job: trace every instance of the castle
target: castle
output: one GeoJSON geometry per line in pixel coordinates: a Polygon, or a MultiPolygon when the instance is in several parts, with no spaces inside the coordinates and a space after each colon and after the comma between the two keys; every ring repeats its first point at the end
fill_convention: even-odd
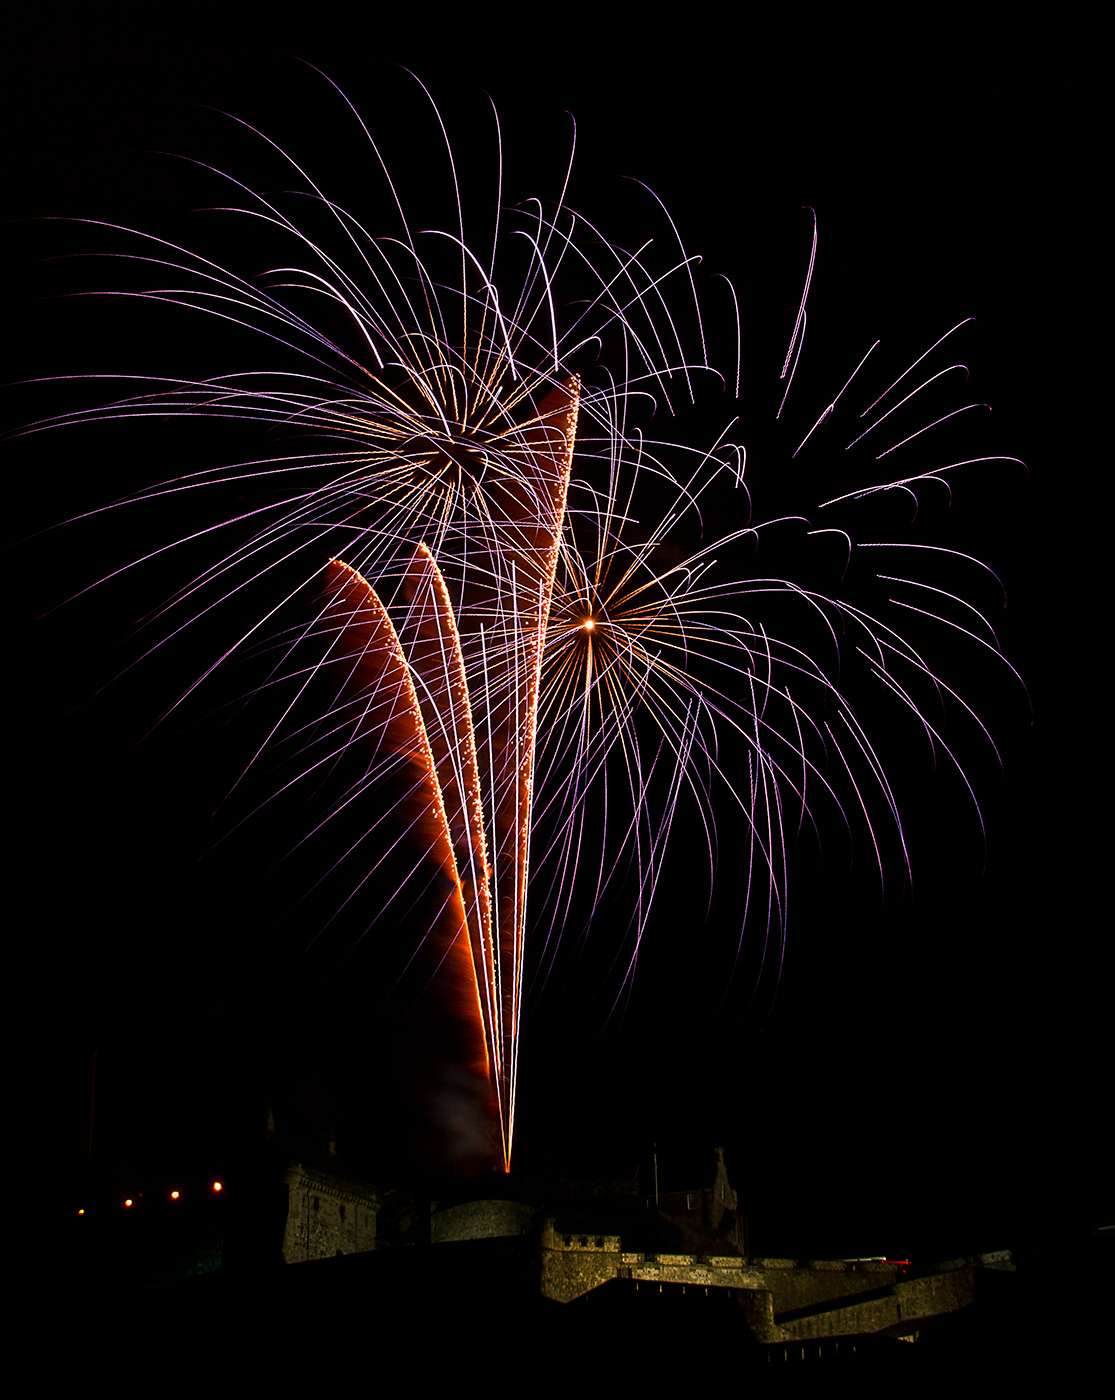
{"type": "Polygon", "coordinates": [[[867,1337],[913,1341],[925,1325],[973,1303],[982,1276],[1014,1270],[1009,1251],[956,1260],[913,1273],[904,1261],[883,1259],[815,1260],[745,1257],[746,1228],[719,1148],[705,1179],[643,1197],[604,1189],[592,1203],[572,1192],[555,1208],[502,1197],[423,1203],[382,1193],[373,1186],[296,1163],[284,1175],[289,1197],[282,1256],[289,1266],[348,1255],[382,1253],[378,1277],[385,1280],[393,1269],[414,1272],[419,1257],[430,1288],[455,1292],[473,1281],[475,1288],[502,1287],[497,1272],[515,1278],[514,1290],[551,1304],[600,1307],[621,1296],[691,1295],[731,1309],[758,1346],[786,1354],[830,1351],[867,1337]],[[654,1247],[655,1239],[685,1245],[682,1250],[654,1247]],[[607,1228],[609,1215],[619,1228],[607,1228]]]}

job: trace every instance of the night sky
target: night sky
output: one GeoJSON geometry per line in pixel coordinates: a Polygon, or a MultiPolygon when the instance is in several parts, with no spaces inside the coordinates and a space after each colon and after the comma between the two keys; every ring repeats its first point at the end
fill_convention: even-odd
{"type": "MultiPolygon", "coordinates": [[[[882,900],[869,848],[803,849],[792,877],[788,948],[778,996],[751,996],[748,963],[727,995],[717,980],[740,923],[726,852],[708,925],[659,910],[653,947],[625,1015],[610,1018],[605,953],[563,958],[523,1032],[521,1160],[632,1171],[651,1142],[724,1142],[759,1246],[774,1251],[883,1253],[995,1247],[1081,1229],[1102,1216],[1096,1146],[1109,1053],[1100,1011],[1108,942],[1097,912],[1098,820],[1086,799],[1107,751],[1096,722],[1088,515],[1096,506],[1086,400],[1077,386],[1077,338],[1096,233],[1082,234],[1079,85],[1054,44],[889,29],[885,40],[852,26],[824,34],[728,39],[703,22],[688,31],[505,28],[515,44],[382,26],[372,47],[334,26],[258,37],[249,22],[176,27],[55,17],[51,38],[25,20],[4,80],[14,161],[4,189],[11,217],[84,215],[185,237],[201,178],[195,168],[150,153],[213,151],[212,105],[291,133],[348,191],[360,191],[353,132],[339,133],[322,84],[289,54],[320,64],[370,121],[408,123],[418,107],[391,61],[413,67],[460,122],[485,88],[497,102],[518,192],[557,189],[571,110],[579,125],[573,205],[606,210],[621,174],[647,180],[674,214],[688,247],[736,282],[744,311],[743,438],[767,514],[793,501],[794,485],[762,473],[787,445],[772,429],[787,310],[799,296],[814,208],[821,234],[806,351],[819,404],[879,334],[901,368],[959,319],[977,318],[956,355],[972,366],[966,397],[994,406],[971,440],[1028,463],[959,479],[939,536],[987,561],[1005,582],[1010,607],[994,621],[1034,707],[1005,670],[973,675],[971,697],[1003,752],[1003,774],[968,735],[963,748],[987,825],[987,866],[964,793],[920,751],[893,775],[909,805],[913,895],[892,860],[882,900]]],[[[127,634],[178,577],[161,562],[41,614],[165,537],[166,514],[50,527],[151,480],[258,451],[242,427],[140,425],[40,436],[9,443],[10,577],[19,630],[9,681],[15,839],[8,894],[21,993],[37,1010],[23,1053],[65,1177],[84,1158],[92,1051],[98,1060],[97,1153],[108,1178],[233,1166],[263,1128],[267,1085],[319,1085],[341,1062],[387,1106],[399,1078],[352,961],[339,970],[298,961],[315,913],[289,914],[305,869],[282,867],[283,809],[216,845],[238,807],[222,803],[253,727],[224,692],[147,731],[198,668],[188,643],[113,677],[138,654],[127,634]]],[[[180,365],[235,369],[236,339],[223,348],[185,319],[52,296],[88,284],[87,265],[42,260],[93,243],[70,225],[19,222],[6,227],[12,378],[180,365]]],[[[113,396],[79,386],[7,391],[4,424],[113,396]]],[[[721,425],[734,409],[713,402],[698,426],[721,425]]]]}

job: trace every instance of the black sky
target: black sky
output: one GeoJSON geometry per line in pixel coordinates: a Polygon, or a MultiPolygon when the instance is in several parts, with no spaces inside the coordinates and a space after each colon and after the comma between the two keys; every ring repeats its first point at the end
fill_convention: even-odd
{"type": "MultiPolygon", "coordinates": [[[[601,1036],[573,991],[543,1000],[524,1043],[523,1152],[641,1152],[654,1137],[716,1136],[730,1143],[737,1180],[773,1241],[822,1232],[838,1247],[873,1253],[964,1235],[974,1247],[997,1247],[1003,1233],[1065,1228],[1100,1211],[1095,1144],[1108,1040],[1099,1025],[1105,952],[1093,894],[1099,872],[1092,785],[1097,774],[1089,531],[1080,530],[1081,505],[1094,504],[1092,450],[1071,351],[1079,321],[1079,188],[1089,163],[1080,81],[1067,43],[890,29],[882,40],[847,24],[816,34],[719,34],[706,25],[660,32],[514,26],[515,39],[428,35],[399,20],[356,34],[340,23],[258,37],[251,20],[218,24],[55,16],[50,33],[26,19],[5,82],[13,160],[6,192],[12,217],[75,214],[167,228],[193,200],[190,170],[142,154],[153,143],[192,153],[197,101],[267,121],[296,114],[300,140],[342,169],[348,157],[292,53],[323,66],[366,115],[401,87],[391,60],[411,66],[441,98],[486,87],[497,102],[513,158],[552,155],[556,179],[565,108],[577,115],[585,204],[607,197],[617,174],[647,179],[675,215],[687,242],[742,290],[748,372],[775,370],[785,345],[764,341],[763,313],[797,296],[807,248],[801,206],[816,208],[822,232],[812,308],[816,352],[840,366],[882,329],[919,349],[967,314],[978,322],[967,347],[973,397],[993,404],[996,447],[1029,463],[956,495],[957,533],[1003,576],[1010,600],[999,636],[1030,690],[1037,722],[1008,682],[979,697],[1005,760],[1005,777],[976,762],[990,846],[986,874],[963,812],[917,797],[914,897],[829,866],[796,889],[782,991],[765,1018],[735,1008],[664,1032],[663,998],[673,979],[687,980],[685,945],[647,974],[646,998],[601,1036]]],[[[85,582],[99,555],[84,527],[10,550],[20,626],[10,731],[21,816],[10,887],[32,1004],[62,1069],[39,1047],[26,1050],[73,1153],[89,1051],[100,1049],[107,1153],[167,1159],[187,1137],[196,1156],[233,1152],[274,1047],[258,1010],[266,928],[243,932],[269,879],[263,862],[241,882],[231,857],[196,865],[211,841],[209,775],[230,769],[212,729],[136,740],[157,688],[148,676],[90,695],[115,669],[104,648],[149,602],[114,586],[42,621],[23,622],[85,582]]],[[[11,447],[16,536],[108,499],[134,477],[133,451],[160,457],[159,435],[114,433],[100,445],[87,432],[41,449],[26,441],[11,447]]],[[[12,377],[106,369],[96,312],[40,303],[56,272],[36,260],[65,246],[65,232],[10,224],[7,273],[16,308],[12,377]]],[[[23,421],[17,389],[3,421],[23,421]]],[[[760,446],[769,428],[744,426],[760,446]]]]}

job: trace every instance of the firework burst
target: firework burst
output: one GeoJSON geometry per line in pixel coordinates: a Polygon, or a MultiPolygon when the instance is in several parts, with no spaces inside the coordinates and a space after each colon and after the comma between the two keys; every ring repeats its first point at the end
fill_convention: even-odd
{"type": "MultiPolygon", "coordinates": [[[[419,225],[371,132],[337,89],[380,184],[380,198],[352,211],[267,137],[231,117],[295,178],[295,192],[264,194],[231,172],[209,170],[233,193],[221,216],[245,222],[255,245],[279,250],[272,264],[250,275],[175,242],[110,227],[110,237],[140,239],[129,258],[140,282],[116,293],[201,312],[234,340],[246,332],[270,350],[275,365],[195,378],[146,379],[127,397],[35,427],[95,420],[213,418],[265,425],[280,445],[272,456],[151,486],[117,507],[234,491],[244,500],[234,513],[163,543],[144,559],[205,547],[210,557],[151,617],[159,642],[202,632],[212,654],[171,708],[243,656],[266,658],[260,694],[278,697],[245,774],[279,751],[303,788],[343,773],[309,835],[325,840],[355,817],[359,835],[322,864],[353,871],[342,905],[358,907],[386,853],[405,843],[414,866],[393,897],[405,907],[417,881],[430,890],[421,942],[447,1014],[461,1024],[460,1053],[488,1105],[494,1153],[508,1166],[514,1133],[519,1039],[530,967],[541,983],[571,922],[590,923],[608,891],[629,890],[631,911],[614,950],[613,1006],[630,994],[678,814],[702,831],[710,875],[723,858],[725,810],[738,815],[743,833],[730,858],[741,891],[739,933],[754,927],[776,984],[787,924],[789,847],[823,805],[864,830],[883,871],[887,831],[908,865],[901,812],[881,750],[853,699],[866,686],[951,761],[944,711],[975,712],[941,676],[932,650],[951,639],[997,654],[995,635],[979,609],[937,567],[977,576],[974,560],[853,533],[850,514],[879,495],[915,499],[976,459],[937,457],[893,473],[887,460],[911,460],[962,408],[933,408],[956,327],[865,400],[863,416],[843,444],[872,463],[864,484],[767,521],[752,517],[747,460],[734,424],[688,442],[658,439],[653,424],[677,421],[697,399],[739,389],[738,329],[726,283],[699,284],[697,266],[657,197],[638,187],[649,231],[635,243],[615,241],[568,203],[573,144],[556,199],[504,203],[501,136],[493,108],[493,180],[478,216],[438,109],[430,101],[435,146],[448,167],[451,220],[419,225]],[[824,555],[826,578],[759,568],[788,531],[824,555]],[[732,324],[726,364],[714,370],[706,346],[704,305],[732,324]]],[[[814,452],[869,375],[871,348],[801,436],[793,458],[814,452]]],[[[782,407],[795,390],[816,248],[816,232],[782,367],[782,407]]],[[[386,902],[378,896],[356,925],[369,928],[386,902]]]]}

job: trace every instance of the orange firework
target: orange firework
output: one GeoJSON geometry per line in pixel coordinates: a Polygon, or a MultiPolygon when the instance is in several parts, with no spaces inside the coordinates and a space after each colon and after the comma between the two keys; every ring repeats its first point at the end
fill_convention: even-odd
{"type": "Polygon", "coordinates": [[[447,1003],[482,1035],[484,1072],[491,1077],[505,1169],[509,1169],[514,1117],[532,805],[531,799],[541,665],[563,527],[576,426],[579,385],[573,378],[545,393],[533,418],[505,450],[516,469],[497,492],[499,518],[456,615],[442,574],[428,547],[420,545],[404,581],[398,630],[368,580],[342,560],[332,560],[326,573],[327,607],[320,621],[324,634],[337,633],[330,660],[342,681],[341,703],[354,694],[357,719],[350,739],[397,760],[409,790],[407,820],[443,877],[446,893],[441,914],[427,935],[447,984],[447,1003]],[[480,658],[486,687],[483,737],[478,745],[462,647],[463,636],[480,658]],[[487,651],[499,654],[498,674],[487,678],[487,651]],[[491,812],[491,857],[485,837],[485,808],[491,812]],[[486,803],[479,773],[490,775],[486,803]]]}

